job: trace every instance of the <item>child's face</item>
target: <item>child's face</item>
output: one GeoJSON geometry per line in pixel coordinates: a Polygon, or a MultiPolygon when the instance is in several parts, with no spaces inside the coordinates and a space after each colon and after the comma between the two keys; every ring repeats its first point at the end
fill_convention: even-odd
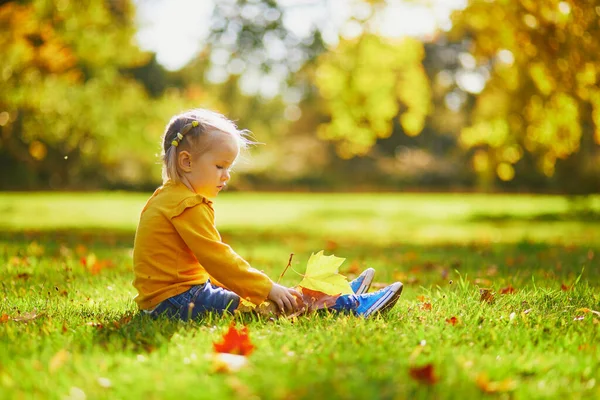
{"type": "Polygon", "coordinates": [[[227,134],[221,133],[213,133],[212,141],[209,150],[196,157],[193,159],[190,172],[186,174],[188,181],[196,193],[210,198],[215,197],[226,185],[230,177],[230,169],[239,153],[239,146],[235,138],[227,134]]]}

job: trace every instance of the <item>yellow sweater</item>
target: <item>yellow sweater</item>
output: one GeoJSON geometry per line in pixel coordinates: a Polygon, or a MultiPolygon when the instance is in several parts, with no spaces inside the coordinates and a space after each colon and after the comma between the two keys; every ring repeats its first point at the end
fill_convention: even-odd
{"type": "Polygon", "coordinates": [[[140,309],[144,310],[153,308],[164,300],[184,292],[195,285],[203,284],[210,278],[211,282],[235,292],[239,296],[256,304],[263,302],[267,297],[273,283],[265,274],[253,268],[226,244],[222,242],[220,235],[214,226],[214,212],[211,201],[194,193],[183,184],[167,182],[164,186],[157,189],[148,201],[142,211],[135,238],[133,257],[135,278],[133,284],[139,293],[135,299],[140,309]]]}

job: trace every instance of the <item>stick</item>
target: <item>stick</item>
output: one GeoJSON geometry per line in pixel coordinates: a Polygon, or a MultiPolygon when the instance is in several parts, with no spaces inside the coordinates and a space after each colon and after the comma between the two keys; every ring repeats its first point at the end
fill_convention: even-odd
{"type": "Polygon", "coordinates": [[[290,255],[287,266],[285,268],[279,277],[277,281],[278,284],[286,272],[289,267],[291,266],[291,262],[294,255],[294,253],[290,253],[290,255]]]}

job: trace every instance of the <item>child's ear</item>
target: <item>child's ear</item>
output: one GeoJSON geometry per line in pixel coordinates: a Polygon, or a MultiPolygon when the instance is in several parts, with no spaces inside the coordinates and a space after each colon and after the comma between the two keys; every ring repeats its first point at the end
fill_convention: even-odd
{"type": "Polygon", "coordinates": [[[192,164],[191,155],[188,151],[183,150],[178,153],[177,158],[177,162],[179,169],[183,171],[184,172],[191,172],[192,168],[192,164]]]}

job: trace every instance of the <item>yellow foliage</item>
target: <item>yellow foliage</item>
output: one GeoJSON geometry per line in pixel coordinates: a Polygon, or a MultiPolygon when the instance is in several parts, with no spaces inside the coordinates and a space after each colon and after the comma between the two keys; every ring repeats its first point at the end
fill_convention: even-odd
{"type": "Polygon", "coordinates": [[[316,83],[323,98],[331,121],[318,127],[318,137],[337,142],[336,149],[339,155],[345,159],[366,154],[379,138],[385,138],[391,135],[395,117],[404,109],[399,119],[406,134],[413,136],[421,132],[431,108],[431,92],[427,76],[421,64],[424,53],[423,46],[419,41],[410,39],[394,41],[366,33],[357,40],[341,41],[336,50],[325,54],[319,59],[316,74],[316,83]]]}
{"type": "Polygon", "coordinates": [[[353,292],[346,278],[338,273],[339,268],[345,259],[337,257],[333,255],[329,256],[325,256],[323,250],[311,256],[308,261],[306,271],[302,280],[298,285],[305,288],[321,292],[329,295],[352,294],[353,292]]]}

